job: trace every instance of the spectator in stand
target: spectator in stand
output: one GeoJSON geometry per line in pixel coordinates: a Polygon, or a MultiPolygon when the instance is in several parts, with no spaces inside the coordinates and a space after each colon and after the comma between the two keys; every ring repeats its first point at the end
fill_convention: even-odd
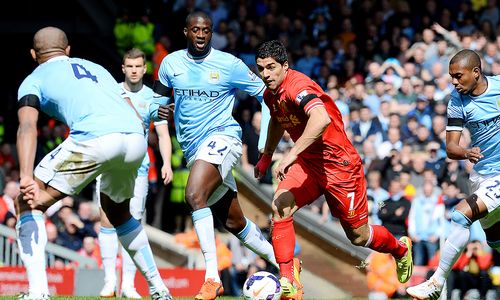
{"type": "Polygon", "coordinates": [[[370,108],[366,106],[362,106],[360,109],[360,118],[359,122],[355,123],[352,129],[354,146],[360,147],[365,140],[372,140],[375,144],[379,144],[383,141],[384,133],[382,127],[377,117],[373,116],[372,112],[370,108]]]}
{"type": "Polygon", "coordinates": [[[416,118],[418,123],[427,127],[427,128],[431,128],[432,124],[431,111],[431,107],[429,106],[429,102],[427,98],[423,95],[419,95],[416,100],[416,104],[415,108],[410,111],[407,115],[408,118],[412,117],[416,118]]]}
{"type": "Polygon", "coordinates": [[[387,140],[381,143],[380,144],[377,148],[377,155],[379,159],[383,159],[389,156],[392,150],[395,150],[399,152],[402,148],[403,144],[401,140],[401,137],[399,128],[398,128],[393,127],[388,129],[387,138],[387,140]]]}
{"type": "MultiPolygon", "coordinates": [[[[102,263],[100,251],[97,239],[94,237],[90,236],[87,236],[83,238],[83,240],[82,247],[76,252],[81,256],[86,257],[94,259],[97,264],[98,267],[102,267],[102,263]]],[[[75,267],[78,267],[78,263],[74,262],[75,267]]]]}
{"type": "Polygon", "coordinates": [[[381,225],[382,223],[378,215],[379,208],[383,206],[384,201],[390,198],[389,192],[382,187],[382,180],[380,171],[374,170],[368,171],[367,180],[367,195],[373,197],[373,206],[371,210],[370,215],[373,224],[381,225]]]}
{"type": "Polygon", "coordinates": [[[389,190],[390,197],[384,201],[379,210],[378,214],[379,218],[382,222],[382,226],[386,227],[397,239],[408,234],[407,219],[409,215],[411,204],[408,200],[403,197],[403,191],[399,177],[395,177],[390,181],[389,190]]]}
{"type": "Polygon", "coordinates": [[[414,243],[414,264],[420,266],[427,265],[428,260],[433,257],[439,246],[439,239],[442,235],[441,231],[443,227],[444,211],[444,205],[438,196],[433,192],[434,186],[431,182],[425,182],[423,188],[423,193],[416,195],[412,202],[408,220],[408,229],[409,235],[414,243]]]}
{"type": "Polygon", "coordinates": [[[471,240],[467,245],[463,253],[461,254],[456,262],[457,269],[459,270],[458,281],[462,297],[467,298],[467,292],[473,289],[478,290],[480,295],[480,299],[485,299],[487,291],[492,288],[492,281],[488,273],[493,263],[491,251],[490,249],[486,250],[481,241],[475,240],[471,240]]]}
{"type": "Polygon", "coordinates": [[[307,75],[307,76],[311,76],[313,75],[313,71],[316,66],[321,63],[321,59],[317,56],[314,54],[315,50],[313,45],[310,44],[312,43],[304,43],[302,46],[304,53],[304,55],[296,61],[295,68],[299,71],[307,75]]]}
{"type": "Polygon", "coordinates": [[[425,169],[431,169],[439,180],[442,178],[445,171],[445,155],[444,150],[442,150],[437,142],[432,141],[427,144],[426,149],[427,154],[428,152],[428,157],[425,163],[425,169]]]}
{"type": "Polygon", "coordinates": [[[19,193],[20,191],[19,183],[13,180],[7,181],[3,189],[3,193],[1,197],[3,200],[6,206],[7,210],[8,211],[14,215],[16,215],[16,212],[14,203],[15,199],[19,193]]]}
{"type": "Polygon", "coordinates": [[[370,94],[365,97],[364,96],[363,103],[364,105],[370,108],[370,109],[374,115],[378,115],[380,107],[380,103],[384,101],[391,101],[392,97],[388,94],[386,92],[385,86],[385,82],[381,79],[377,79],[379,80],[376,80],[374,85],[373,94],[370,94]]]}
{"type": "Polygon", "coordinates": [[[5,189],[4,188],[4,193],[0,198],[0,224],[6,225],[7,226],[11,228],[15,228],[15,224],[17,220],[15,213],[12,209],[11,211],[10,205],[13,204],[5,193],[5,189]]]}
{"type": "Polygon", "coordinates": [[[97,237],[97,235],[92,228],[87,228],[80,218],[75,213],[71,212],[63,216],[62,221],[64,228],[60,231],[59,231],[56,243],[71,250],[76,251],[80,250],[83,244],[83,239],[87,236],[97,237]]]}
{"type": "Polygon", "coordinates": [[[401,288],[402,284],[397,281],[395,277],[396,273],[393,267],[394,261],[393,257],[389,254],[376,252],[375,251],[370,253],[370,254],[366,260],[367,266],[367,283],[369,291],[368,298],[370,300],[379,300],[399,298],[398,292],[401,288]]]}

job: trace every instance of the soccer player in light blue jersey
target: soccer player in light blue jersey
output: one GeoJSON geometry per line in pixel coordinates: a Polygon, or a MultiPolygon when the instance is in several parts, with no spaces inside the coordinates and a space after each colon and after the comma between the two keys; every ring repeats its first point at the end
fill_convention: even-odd
{"type": "MultiPolygon", "coordinates": [[[[155,82],[154,91],[160,94],[168,96],[172,95],[175,103],[174,118],[177,136],[190,170],[185,196],[187,202],[193,210],[192,215],[194,225],[205,260],[206,270],[204,283],[195,299],[214,299],[224,293],[217,267],[217,263],[213,214],[218,218],[227,230],[235,235],[249,248],[276,266],[272,245],[262,235],[258,227],[244,216],[238,201],[236,183],[231,171],[239,161],[242,154],[241,128],[232,115],[236,90],[241,89],[261,101],[265,87],[260,78],[254,73],[239,59],[230,54],[213,49],[210,44],[212,35],[212,21],[204,12],[194,12],[187,16],[184,30],[188,43],[187,49],[176,51],[165,57],[161,64],[159,72],[159,82],[155,82]]],[[[264,119],[261,133],[266,132],[270,111],[262,104],[264,119]]],[[[266,136],[261,136],[261,150],[266,136]]]]}
{"type": "Polygon", "coordinates": [[[448,106],[448,122],[446,134],[446,150],[449,158],[458,160],[466,159],[475,164],[470,179],[474,193],[459,203],[451,215],[451,226],[450,233],[441,252],[440,264],[430,279],[421,284],[407,289],[408,294],[417,299],[437,299],[440,295],[446,280],[452,267],[467,244],[470,236],[470,226],[474,221],[479,220],[485,232],[488,245],[500,252],[500,215],[499,211],[500,197],[500,76],[486,76],[482,74],[480,56],[472,50],[461,50],[450,59],[449,72],[456,90],[452,92],[452,96],[448,106]],[[471,148],[466,149],[459,144],[463,128],[467,128],[471,134],[471,148]]]}
{"type": "Polygon", "coordinates": [[[140,223],[130,215],[129,200],[133,195],[134,181],[146,151],[142,122],[128,99],[122,92],[114,78],[101,66],[87,60],[69,57],[70,47],[65,33],[56,27],[45,27],[38,31],[33,38],[32,58],[40,65],[22,82],[18,92],[18,109],[19,125],[17,135],[17,145],[20,167],[20,195],[16,198],[18,244],[21,258],[26,268],[30,291],[20,298],[27,299],[49,299],[49,293],[45,265],[45,246],[48,241],[42,214],[49,206],[67,195],[76,194],[101,174],[101,206],[116,229],[120,241],[147,279],[153,299],[172,299],[158,272],[146,234],[140,223]],[[55,149],[43,158],[33,172],[37,138],[37,122],[40,111],[65,123],[70,129],[69,137],[55,149]]]}
{"type": "MultiPolygon", "coordinates": [[[[161,173],[164,184],[168,184],[172,179],[173,175],[171,165],[171,143],[167,121],[158,119],[157,113],[161,97],[166,104],[166,98],[155,95],[152,89],[143,84],[143,78],[146,71],[146,58],[144,52],[134,47],[124,54],[122,64],[122,70],[125,76],[124,82],[120,86],[130,99],[133,105],[141,117],[144,125],[147,129],[145,138],[147,142],[150,125],[150,122],[154,122],[159,141],[159,147],[163,162],[161,173]]],[[[118,252],[118,238],[115,230],[101,208],[101,228],[99,234],[99,244],[101,248],[101,254],[105,276],[105,283],[100,293],[100,297],[114,297],[116,293],[116,259],[118,252]]],[[[135,181],[134,196],[130,200],[130,211],[132,216],[140,222],[143,217],[148,190],[148,172],[150,163],[148,154],[146,154],[140,167],[135,181]]],[[[136,271],[135,263],[126,251],[122,251],[121,296],[127,298],[141,298],[134,286],[134,282],[136,271]]],[[[96,190],[100,190],[100,177],[98,177],[96,190]]]]}

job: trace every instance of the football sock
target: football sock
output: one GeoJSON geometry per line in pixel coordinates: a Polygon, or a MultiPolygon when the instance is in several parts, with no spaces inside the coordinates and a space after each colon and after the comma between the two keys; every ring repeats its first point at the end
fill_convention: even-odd
{"type": "Polygon", "coordinates": [[[33,212],[26,212],[21,215],[16,225],[17,235],[17,239],[20,255],[26,269],[29,285],[29,294],[31,295],[38,296],[44,294],[48,295],[49,293],[46,269],[45,248],[47,241],[47,235],[43,215],[41,212],[33,212]]]}
{"type": "Polygon", "coordinates": [[[408,249],[406,245],[395,238],[385,227],[378,225],[369,225],[370,229],[370,238],[365,246],[378,252],[385,253],[389,253],[393,255],[397,259],[403,257],[406,253],[408,249]]]}
{"type": "Polygon", "coordinates": [[[122,247],[122,278],[121,287],[134,287],[135,273],[136,275],[137,268],[133,260],[126,250],[122,247]]]}
{"type": "Polygon", "coordinates": [[[470,230],[471,220],[457,210],[454,210],[451,215],[452,222],[450,228],[450,233],[441,251],[439,265],[432,277],[436,279],[440,285],[443,285],[451,270],[454,264],[468,243],[470,236],[470,230]]]}
{"type": "Polygon", "coordinates": [[[293,262],[295,243],[295,234],[293,222],[293,217],[289,217],[281,220],[272,219],[272,231],[271,229],[272,243],[277,263],[279,264],[281,276],[288,278],[292,283],[294,279],[293,274],[293,262]]]}
{"type": "Polygon", "coordinates": [[[150,294],[167,289],[159,273],[145,232],[142,226],[137,219],[131,217],[128,221],[121,225],[115,227],[120,241],[123,246],[135,262],[137,266],[148,282],[150,294]]]}
{"type": "Polygon", "coordinates": [[[246,224],[243,230],[236,235],[244,245],[255,253],[262,257],[275,266],[278,267],[274,254],[274,251],[272,246],[266,239],[262,234],[259,228],[253,222],[246,218],[246,224]]]}
{"type": "Polygon", "coordinates": [[[101,226],[100,231],[98,237],[100,248],[102,261],[104,272],[104,282],[111,282],[116,286],[116,259],[118,251],[118,237],[114,228],[107,228],[101,226]]]}
{"type": "Polygon", "coordinates": [[[216,251],[215,235],[213,218],[211,210],[208,206],[204,208],[193,211],[192,216],[194,227],[197,234],[201,249],[204,256],[206,269],[205,280],[209,278],[213,278],[217,282],[221,282],[221,280],[218,271],[216,251]]]}

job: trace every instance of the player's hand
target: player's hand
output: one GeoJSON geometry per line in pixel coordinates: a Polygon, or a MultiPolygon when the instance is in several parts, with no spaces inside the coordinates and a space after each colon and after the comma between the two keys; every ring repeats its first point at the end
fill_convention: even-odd
{"type": "Polygon", "coordinates": [[[164,105],[160,105],[158,109],[158,118],[161,120],[168,120],[170,117],[170,113],[173,113],[175,106],[174,102],[170,104],[164,105]]]}
{"type": "Polygon", "coordinates": [[[173,172],[171,166],[167,165],[163,165],[162,169],[161,170],[161,174],[163,181],[164,185],[166,185],[170,183],[172,181],[173,177],[173,172]]]}
{"type": "Polygon", "coordinates": [[[272,162],[272,155],[264,154],[263,154],[262,155],[254,168],[254,177],[258,179],[261,179],[266,174],[267,170],[271,164],[272,162]]]}
{"type": "Polygon", "coordinates": [[[481,151],[479,147],[474,147],[472,148],[467,150],[466,155],[465,153],[466,159],[467,159],[472,163],[476,163],[481,159],[484,157],[481,153],[481,151]]]}
{"type": "Polygon", "coordinates": [[[33,202],[37,199],[39,198],[40,190],[38,185],[34,179],[32,177],[28,176],[24,176],[20,178],[20,191],[23,196],[23,200],[27,201],[30,206],[32,206],[33,202]]]}
{"type": "Polygon", "coordinates": [[[286,174],[291,166],[296,160],[298,156],[290,152],[283,157],[279,163],[278,167],[276,169],[276,178],[280,180],[280,181],[286,178],[286,174]]]}

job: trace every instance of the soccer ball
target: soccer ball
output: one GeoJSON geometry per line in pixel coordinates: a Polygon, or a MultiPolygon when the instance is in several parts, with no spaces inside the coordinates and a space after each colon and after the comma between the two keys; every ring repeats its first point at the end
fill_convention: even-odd
{"type": "Polygon", "coordinates": [[[243,288],[243,295],[244,299],[257,300],[279,300],[282,292],[281,286],[277,277],[271,273],[264,271],[260,271],[251,275],[245,282],[243,288]]]}

